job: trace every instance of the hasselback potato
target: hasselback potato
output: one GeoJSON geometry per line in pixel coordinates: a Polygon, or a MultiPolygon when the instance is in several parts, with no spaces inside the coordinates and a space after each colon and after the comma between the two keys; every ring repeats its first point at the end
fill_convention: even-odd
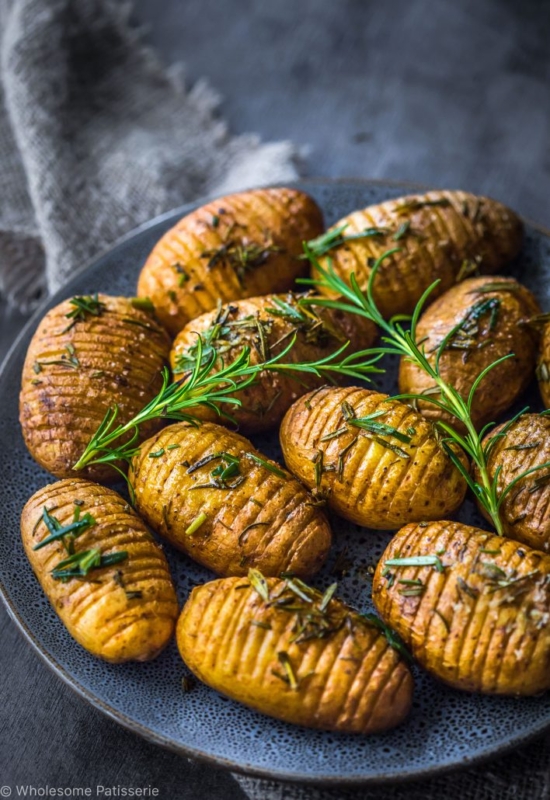
{"type": "Polygon", "coordinates": [[[534,695],[550,688],[550,556],[503,537],[455,522],[442,521],[407,525],[393,538],[377,566],[373,584],[373,601],[383,620],[399,634],[420,664],[437,677],[456,688],[493,694],[534,695]],[[402,561],[409,558],[419,563],[408,565],[402,561]]]}
{"type": "Polygon", "coordinates": [[[368,734],[394,727],[404,719],[411,705],[412,679],[409,670],[378,628],[338,600],[329,598],[334,585],[325,596],[295,580],[264,579],[260,574],[251,577],[260,592],[246,580],[235,578],[214,581],[195,588],[183,609],[177,628],[178,647],[186,664],[205,683],[232,698],[264,713],[291,723],[340,732],[368,734]]]}
{"type": "MultiPolygon", "coordinates": [[[[324,387],[297,400],[286,414],[281,427],[281,444],[286,465],[304,484],[326,499],[328,506],[347,519],[371,528],[394,529],[410,521],[438,518],[454,512],[462,502],[466,491],[466,483],[441,445],[439,438],[432,425],[410,407],[379,392],[354,387],[334,388],[324,387]]],[[[466,456],[460,453],[463,464],[467,464],[466,456]]]]}
{"type": "MultiPolygon", "coordinates": [[[[432,304],[420,318],[416,333],[417,342],[421,342],[431,364],[435,365],[437,350],[448,336],[439,361],[440,376],[466,399],[476,379],[484,369],[503,356],[514,355],[489,371],[476,391],[471,411],[472,419],[477,428],[496,419],[519,397],[532,379],[535,367],[538,333],[535,326],[527,323],[541,311],[531,292],[512,278],[499,276],[469,279],[451,289],[432,304]]],[[[402,357],[399,373],[399,388],[402,393],[427,394],[437,400],[439,396],[432,378],[414,363],[402,357]]],[[[418,407],[425,416],[433,420],[443,419],[459,428],[457,421],[428,401],[419,401],[418,407]]]]}
{"type": "MultiPolygon", "coordinates": [[[[520,218],[506,207],[494,200],[459,191],[431,191],[424,194],[412,195],[391,200],[353,212],[338,222],[333,228],[348,225],[343,233],[348,237],[370,228],[369,237],[353,239],[331,249],[319,262],[326,268],[329,256],[337,274],[348,282],[354,272],[362,289],[366,286],[374,261],[387,251],[396,248],[401,250],[384,260],[373,285],[374,300],[385,318],[401,313],[410,314],[425,290],[436,280],[441,281],[431,296],[431,300],[454,285],[456,281],[475,273],[495,273],[517,255],[521,247],[523,228],[520,218]]],[[[317,271],[314,267],[312,274],[317,278],[317,271]]]]}
{"type": "Polygon", "coordinates": [[[183,422],[168,427],[144,443],[132,463],[130,478],[135,494],[136,508],[151,527],[194,559],[220,575],[243,575],[253,566],[270,575],[290,572],[307,577],[318,571],[327,556],[331,541],[331,533],[327,520],[303,486],[274,462],[261,455],[247,439],[221,426],[207,422],[195,425],[183,422]]]}
{"type": "Polygon", "coordinates": [[[291,289],[295,279],[307,271],[306,261],[299,259],[303,241],[319,235],[323,227],[322,213],[314,201],[301,191],[286,188],[271,188],[237,193],[213,201],[184,217],[160,239],[145,263],[138,282],[138,295],[151,298],[161,320],[175,336],[187,322],[216,307],[217,303],[291,289]]]}
{"type": "MultiPolygon", "coordinates": [[[[192,369],[197,359],[197,340],[200,335],[203,341],[203,363],[207,362],[215,352],[218,358],[216,368],[230,364],[242,353],[244,346],[250,349],[252,364],[257,364],[279,355],[295,336],[296,340],[292,348],[282,360],[286,363],[313,362],[326,357],[349,341],[342,358],[353,352],[370,347],[376,336],[376,328],[369,320],[337,310],[305,305],[301,302],[301,296],[289,292],[285,295],[273,295],[234,301],[188,323],[175,339],[170,358],[176,378],[192,369]]],[[[258,376],[254,385],[236,394],[243,403],[230,411],[244,433],[263,431],[278,424],[294,400],[305,393],[326,383],[326,379],[309,373],[288,373],[266,370],[258,376]]],[[[193,412],[204,419],[216,419],[215,413],[203,406],[193,412]]]]}
{"type": "MultiPolygon", "coordinates": [[[[498,473],[497,493],[499,497],[510,486],[503,499],[499,514],[505,534],[511,538],[523,542],[536,549],[550,551],[550,468],[536,470],[517,481],[523,473],[550,462],[550,419],[544,415],[534,414],[523,414],[514,421],[498,426],[483,439],[484,448],[491,442],[487,463],[489,476],[492,481],[498,473]]],[[[479,483],[481,479],[478,467],[474,465],[474,476],[479,483]]],[[[482,504],[478,504],[481,512],[490,520],[482,504]]]]}
{"type": "Polygon", "coordinates": [[[34,572],[52,605],[72,636],[93,655],[115,663],[133,660],[141,661],[153,658],[165,647],[172,635],[178,613],[177,599],[165,556],[143,523],[122,497],[112,490],[83,479],[68,479],[46,486],[31,497],[22,511],[21,532],[24,547],[34,572]]]}
{"type": "MultiPolygon", "coordinates": [[[[73,468],[110,407],[117,405],[119,410],[118,422],[127,422],[158,392],[162,384],[161,372],[169,357],[170,341],[166,332],[148,310],[150,305],[140,300],[101,295],[73,297],[50,310],[41,321],[30,343],[23,370],[20,398],[20,421],[25,442],[32,456],[41,466],[58,478],[76,476],[73,468]]],[[[91,465],[78,474],[102,481],[117,479],[117,473],[109,465],[91,465]]],[[[160,427],[155,420],[142,426],[142,438],[149,436],[160,427]]]]}

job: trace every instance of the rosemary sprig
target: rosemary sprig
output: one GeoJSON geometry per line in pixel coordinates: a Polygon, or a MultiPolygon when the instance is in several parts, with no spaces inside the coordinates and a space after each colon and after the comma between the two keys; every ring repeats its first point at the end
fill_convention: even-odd
{"type": "MultiPolygon", "coordinates": [[[[307,245],[308,250],[318,258],[321,257],[334,248],[338,247],[347,242],[359,239],[384,236],[390,232],[388,228],[384,228],[370,227],[356,233],[347,235],[343,232],[349,227],[349,223],[345,223],[322,234],[318,237],[309,241],[307,245]]],[[[307,253],[301,257],[308,258],[307,253]]]]}
{"type": "Polygon", "coordinates": [[[138,451],[137,442],[141,425],[149,420],[158,418],[185,421],[197,425],[191,410],[199,406],[206,406],[229,420],[234,419],[221,407],[227,405],[239,407],[243,403],[235,394],[255,383],[257,376],[264,370],[274,370],[291,374],[308,373],[320,377],[336,375],[368,380],[371,374],[381,371],[376,365],[380,358],[378,354],[366,359],[371,354],[370,350],[361,351],[340,359],[347,347],[347,343],[334,352],[316,361],[292,364],[282,361],[294,344],[295,338],[275,357],[255,365],[250,363],[250,349],[245,347],[233,362],[214,371],[218,358],[215,351],[205,364],[203,360],[203,341],[199,336],[195,361],[192,371],[172,384],[167,368],[163,372],[163,384],[158,394],[128,422],[116,425],[119,412],[118,405],[110,408],[79,459],[72,468],[79,470],[90,464],[109,463],[117,470],[116,462],[122,460],[129,461],[138,451]]]}
{"type": "MultiPolygon", "coordinates": [[[[479,386],[488,373],[503,361],[513,357],[513,352],[496,360],[481,372],[474,381],[467,398],[463,398],[455,387],[445,381],[440,372],[440,362],[442,355],[463,325],[462,320],[448,332],[439,345],[432,362],[428,357],[422,343],[417,341],[416,329],[420,315],[428,298],[440,281],[434,282],[424,293],[417,304],[412,316],[398,315],[389,320],[384,319],[374,300],[373,287],[379,269],[384,260],[400,250],[395,248],[384,253],[373,264],[365,291],[359,287],[355,274],[350,275],[350,284],[337,275],[330,261],[325,268],[319,263],[314,252],[305,244],[303,249],[321,277],[309,279],[300,279],[299,282],[337,294],[343,299],[316,298],[315,303],[365,317],[375,323],[383,331],[382,346],[374,349],[378,353],[404,357],[416,365],[433,380],[435,394],[402,394],[395,397],[399,400],[421,400],[431,403],[460,423],[466,433],[461,433],[441,419],[436,424],[445,435],[441,442],[442,447],[488,514],[498,534],[502,535],[503,527],[499,512],[505,498],[513,486],[531,472],[550,467],[549,462],[522,473],[504,489],[499,488],[499,468],[490,477],[488,461],[492,448],[520,415],[516,416],[485,444],[481,441],[495,423],[489,423],[478,433],[472,419],[472,405],[479,386]],[[457,451],[450,445],[458,445],[477,466],[481,480],[475,480],[461,460],[457,451]],[[404,327],[404,322],[410,322],[410,329],[404,327]]],[[[490,326],[494,324],[493,315],[497,313],[496,307],[485,306],[484,310],[491,314],[490,326]]]]}

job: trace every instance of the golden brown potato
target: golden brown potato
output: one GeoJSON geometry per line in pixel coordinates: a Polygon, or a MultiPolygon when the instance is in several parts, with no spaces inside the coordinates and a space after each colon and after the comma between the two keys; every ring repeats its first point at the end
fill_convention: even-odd
{"type": "Polygon", "coordinates": [[[183,609],[177,628],[178,647],[185,662],[200,679],[218,691],[261,712],[291,723],[340,732],[365,734],[379,732],[398,725],[406,716],[411,706],[412,678],[407,667],[377,627],[339,601],[310,588],[300,581],[268,579],[257,574],[251,577],[259,591],[241,578],[217,580],[195,588],[183,609]]]}
{"type": "Polygon", "coordinates": [[[93,655],[111,662],[142,661],[154,658],[167,644],[173,633],[178,613],[177,599],[165,556],[143,523],[122,497],[112,490],[82,479],[67,479],[47,486],[35,493],[24,507],[21,519],[21,533],[24,547],[34,572],[53,607],[72,636],[93,655]]]}
{"type": "MultiPolygon", "coordinates": [[[[496,277],[485,277],[469,279],[451,289],[430,306],[420,319],[417,328],[417,342],[421,341],[432,367],[435,363],[437,348],[454,329],[441,355],[439,366],[441,376],[466,399],[475,380],[487,366],[503,356],[514,355],[490,371],[480,384],[476,392],[471,414],[474,423],[478,429],[488,422],[497,419],[520,395],[531,381],[535,367],[538,334],[533,326],[525,324],[541,311],[532,293],[512,278],[496,277]]],[[[435,382],[418,367],[402,357],[399,374],[399,388],[402,393],[427,394],[437,400],[439,395],[435,389],[435,382]]],[[[459,429],[460,423],[428,401],[419,401],[418,406],[424,416],[432,420],[443,419],[459,429]]]]}
{"type": "MultiPolygon", "coordinates": [[[[493,440],[487,461],[489,476],[493,481],[498,469],[498,496],[526,471],[550,462],[550,418],[536,414],[524,414],[511,424],[506,423],[495,428],[483,441],[484,448],[493,440]]],[[[534,472],[518,481],[505,496],[500,509],[500,516],[505,534],[511,538],[543,551],[550,551],[550,468],[534,472]]],[[[477,481],[481,481],[478,467],[474,465],[474,475],[477,481]]],[[[491,521],[482,505],[478,504],[482,514],[491,521]]]]}
{"type": "MultiPolygon", "coordinates": [[[[432,425],[410,407],[383,394],[358,387],[338,388],[325,387],[296,401],[284,418],[280,432],[281,444],[286,465],[304,484],[326,499],[329,506],[345,518],[364,526],[380,529],[394,529],[409,521],[433,519],[452,513],[460,506],[466,491],[466,483],[442,447],[432,425]]],[[[459,453],[463,463],[468,464],[464,453],[459,453]]]]}
{"type": "Polygon", "coordinates": [[[545,408],[550,408],[550,323],[543,325],[536,372],[536,374],[539,384],[539,389],[545,408]]]}
{"type": "Polygon", "coordinates": [[[550,557],[503,537],[455,522],[441,521],[407,525],[393,538],[378,564],[373,583],[373,598],[376,607],[386,624],[396,630],[422,666],[443,681],[459,689],[495,694],[534,695],[550,688],[550,557]],[[411,558],[424,560],[424,565],[404,565],[401,559],[411,558]]]}
{"type": "Polygon", "coordinates": [[[272,188],[238,193],[215,200],[187,215],[162,237],[151,253],[139,277],[137,295],[151,298],[161,320],[174,336],[191,320],[216,307],[218,300],[227,301],[291,289],[295,279],[307,273],[307,262],[298,258],[302,251],[302,242],[320,234],[323,228],[322,214],[316,203],[307,195],[295,189],[272,188]]]}
{"type": "MultiPolygon", "coordinates": [[[[360,286],[365,289],[374,261],[387,251],[396,248],[401,250],[384,260],[374,281],[373,292],[376,304],[385,319],[401,313],[410,314],[425,290],[436,280],[441,281],[430,297],[430,301],[470,274],[496,272],[517,255],[522,245],[523,226],[519,217],[506,207],[494,200],[459,191],[432,191],[425,194],[407,196],[391,200],[353,212],[338,222],[333,228],[347,224],[343,236],[350,236],[371,228],[374,235],[348,241],[331,250],[319,262],[326,267],[330,258],[337,274],[347,282],[354,272],[360,286]]],[[[318,277],[317,270],[313,267],[312,276],[318,277]]]]}
{"type": "Polygon", "coordinates": [[[132,463],[130,477],[135,493],[136,508],[151,527],[192,558],[220,575],[243,575],[254,566],[271,576],[286,572],[308,577],[320,569],[330,549],[331,534],[328,522],[307,491],[294,478],[272,461],[263,457],[247,439],[221,426],[206,422],[196,426],[183,422],[168,427],[144,443],[132,463]]]}
{"type": "MultiPolygon", "coordinates": [[[[301,296],[290,293],[283,295],[272,295],[235,301],[190,322],[176,338],[170,357],[175,375],[188,372],[196,362],[198,336],[203,338],[203,362],[207,363],[215,351],[218,357],[217,368],[230,364],[242,353],[244,346],[250,349],[252,365],[277,356],[296,337],[296,342],[282,361],[289,363],[316,361],[334,352],[349,340],[350,344],[342,356],[370,347],[376,337],[376,327],[369,320],[337,310],[307,306],[300,303],[301,296]]],[[[264,431],[278,424],[294,400],[305,393],[326,383],[326,378],[302,372],[291,374],[266,370],[259,375],[255,384],[237,394],[243,405],[231,409],[231,414],[245,433],[264,431]]],[[[205,407],[199,407],[193,412],[203,419],[217,420],[216,413],[205,407]]]]}
{"type": "MultiPolygon", "coordinates": [[[[119,408],[118,422],[127,422],[161,389],[161,370],[167,363],[171,343],[166,332],[142,306],[144,301],[121,297],[97,296],[75,297],[62,303],[49,311],[39,324],[28,349],[23,371],[20,399],[20,420],[25,441],[32,456],[41,466],[59,478],[76,476],[72,469],[108,410],[116,404],[119,408]]],[[[118,474],[109,465],[92,465],[77,474],[101,481],[115,480],[118,474]]],[[[159,428],[158,422],[150,422],[142,427],[141,438],[146,438],[159,428]]]]}

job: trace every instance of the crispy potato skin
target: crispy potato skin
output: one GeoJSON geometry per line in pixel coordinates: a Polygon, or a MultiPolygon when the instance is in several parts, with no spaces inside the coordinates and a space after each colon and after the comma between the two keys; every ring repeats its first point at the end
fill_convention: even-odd
{"type": "Polygon", "coordinates": [[[290,290],[295,279],[307,272],[307,262],[298,258],[302,251],[302,242],[319,235],[323,229],[322,211],[307,194],[288,188],[273,188],[238,193],[218,199],[200,208],[183,218],[159,240],[145,264],[138,280],[138,295],[150,297],[161,320],[174,336],[191,320],[216,307],[218,300],[225,302],[240,298],[290,290]],[[236,251],[243,246],[251,255],[247,269],[241,269],[242,260],[236,251]]]}
{"type": "MultiPolygon", "coordinates": [[[[350,241],[330,251],[335,271],[348,282],[351,274],[355,273],[361,287],[365,289],[371,269],[370,264],[388,250],[398,247],[402,250],[383,261],[373,285],[374,298],[381,313],[387,318],[399,313],[410,314],[425,290],[436,280],[441,281],[429,298],[433,300],[452,286],[459,279],[463,262],[470,262],[484,273],[495,273],[518,254],[522,244],[523,226],[520,218],[509,209],[496,201],[459,191],[433,191],[425,194],[406,196],[356,211],[339,221],[334,227],[347,223],[346,234],[356,233],[371,227],[388,230],[386,234],[350,241]]],[[[320,262],[325,268],[327,263],[324,257],[320,262]]],[[[315,268],[312,277],[318,277],[315,268]]]]}
{"type": "MultiPolygon", "coordinates": [[[[187,371],[199,334],[206,343],[211,337],[212,345],[221,358],[218,366],[230,364],[240,355],[244,347],[250,348],[251,364],[257,364],[281,353],[295,334],[296,342],[282,361],[289,363],[316,361],[329,355],[350,340],[346,354],[370,347],[376,338],[376,326],[364,318],[332,309],[315,307],[312,312],[318,317],[305,316],[306,322],[297,324],[273,312],[281,312],[277,302],[283,302],[303,316],[306,312],[299,307],[299,295],[288,293],[235,301],[217,311],[210,312],[190,322],[176,338],[170,356],[171,364],[177,378],[186,362],[187,371]],[[213,330],[221,331],[217,338],[212,338],[213,330]]],[[[263,371],[254,385],[237,394],[244,405],[232,409],[231,414],[244,434],[267,430],[279,424],[291,404],[300,396],[324,384],[327,380],[308,373],[295,373],[294,378],[281,372],[263,371]]],[[[199,406],[197,417],[212,420],[219,419],[213,411],[199,406]]]]}
{"type": "MultiPolygon", "coordinates": [[[[66,332],[61,333],[72,321],[66,315],[76,309],[67,300],[48,312],[39,324],[29,346],[23,370],[20,398],[20,421],[25,442],[33,458],[45,469],[58,478],[79,476],[101,481],[117,480],[117,473],[109,465],[91,465],[77,474],[71,469],[82,453],[109,408],[119,405],[119,422],[125,423],[161,390],[161,370],[168,362],[170,341],[166,331],[147,313],[134,307],[128,298],[98,295],[104,308],[101,314],[80,319],[66,332]],[[75,368],[70,367],[71,352],[76,362],[75,368]],[[45,364],[59,360],[63,364],[45,364]]],[[[142,427],[141,438],[146,438],[159,428],[158,422],[154,421],[142,427]]]]}
{"type": "Polygon", "coordinates": [[[514,695],[535,695],[550,688],[550,629],[548,624],[550,604],[550,557],[506,538],[458,523],[442,521],[424,525],[407,525],[393,538],[378,564],[373,583],[373,600],[378,611],[386,623],[397,631],[420,664],[441,680],[456,688],[484,693],[514,695]],[[433,554],[444,550],[441,560],[445,568],[441,574],[432,566],[390,567],[394,584],[383,574],[385,562],[393,558],[433,554]],[[399,580],[421,580],[425,590],[417,596],[404,594],[410,586],[399,580]],[[518,582],[499,587],[497,581],[501,578],[518,582]]]}
{"type": "MultiPolygon", "coordinates": [[[[469,279],[455,286],[433,303],[421,317],[417,327],[417,341],[422,341],[430,363],[435,364],[436,350],[448,333],[467,318],[474,306],[488,302],[497,304],[494,318],[490,308],[473,323],[478,326],[478,333],[465,341],[473,343],[464,350],[464,334],[460,333],[452,339],[442,354],[439,366],[442,377],[459,391],[462,397],[466,399],[475,380],[482,371],[499,358],[513,353],[514,357],[508,359],[492,369],[482,381],[476,392],[472,408],[472,419],[478,429],[504,412],[525,390],[532,378],[535,365],[538,335],[534,327],[523,324],[541,311],[532,293],[512,278],[498,276],[469,279]],[[483,291],[483,287],[494,285],[509,286],[511,290],[483,291]]],[[[399,388],[402,393],[422,393],[432,389],[435,385],[431,378],[417,366],[402,358],[399,373],[399,388]]],[[[427,401],[420,401],[418,406],[423,415],[432,420],[443,419],[459,429],[458,422],[427,401]]]]}
{"type": "MultiPolygon", "coordinates": [[[[498,436],[503,430],[505,423],[497,427],[486,436],[483,441],[484,447],[496,436],[488,458],[488,469],[490,478],[494,479],[498,468],[498,491],[500,495],[510,483],[524,472],[537,466],[550,462],[550,418],[536,414],[522,414],[502,436],[498,436]]],[[[550,483],[544,483],[548,478],[550,470],[546,469],[531,474],[520,480],[508,493],[501,506],[500,515],[505,535],[513,539],[545,552],[550,552],[550,483]]],[[[480,482],[479,469],[474,465],[474,477],[480,482]]],[[[480,512],[490,521],[485,509],[478,503],[480,512]]]]}
{"type": "Polygon", "coordinates": [[[143,523],[122,497],[112,490],[83,479],[68,479],[45,486],[30,498],[22,511],[21,532],[24,547],[34,572],[53,607],[72,636],[93,655],[114,663],[151,660],[164,648],[172,636],[178,614],[178,606],[174,587],[165,556],[143,523]],[[52,578],[51,570],[68,555],[60,541],[55,541],[38,550],[32,549],[50,534],[41,518],[45,506],[62,525],[69,525],[73,520],[76,499],[81,503],[82,516],[88,511],[97,522],[75,538],[75,552],[98,548],[102,555],[123,551],[128,553],[127,559],[115,565],[94,569],[87,578],[74,578],[64,582],[52,578]],[[141,597],[129,597],[126,592],[141,592],[141,597]]]}
{"type": "MultiPolygon", "coordinates": [[[[211,582],[193,589],[178,621],[177,640],[180,653],[188,666],[200,679],[216,690],[263,713],[294,724],[334,731],[362,734],[379,732],[398,725],[410,711],[412,692],[412,677],[407,667],[380,631],[338,600],[332,599],[327,609],[327,616],[335,630],[325,638],[313,637],[305,641],[291,641],[296,637],[295,626],[298,614],[268,606],[255,590],[240,579],[231,578],[211,582]],[[278,653],[286,653],[298,685],[295,689],[275,674],[286,675],[278,653]]],[[[282,580],[269,579],[270,596],[275,596],[286,586],[282,580]]],[[[301,601],[294,596],[294,606],[301,601]]]]}
{"type": "MultiPolygon", "coordinates": [[[[256,567],[268,576],[288,571],[303,577],[315,574],[326,559],[331,543],[331,531],[325,516],[314,504],[312,497],[291,475],[280,476],[248,457],[247,452],[263,458],[247,439],[221,426],[206,422],[196,427],[183,423],[169,426],[143,445],[133,461],[130,477],[135,492],[136,508],[146,521],[176,547],[216,573],[223,576],[247,574],[249,567],[256,567]],[[202,459],[224,452],[239,460],[239,473],[228,480],[230,484],[240,481],[235,488],[202,487],[213,480],[211,472],[224,462],[217,458],[192,471],[202,459]],[[206,515],[203,523],[192,535],[185,532],[202,515],[206,515]]],[[[274,461],[263,459],[280,470],[274,461]]]]}
{"type": "Polygon", "coordinates": [[[536,374],[538,379],[540,392],[545,408],[550,408],[550,323],[543,326],[538,357],[536,374]]]}
{"type": "Polygon", "coordinates": [[[408,406],[377,392],[355,387],[335,388],[326,387],[300,398],[288,411],[281,426],[280,437],[286,465],[304,484],[327,498],[328,505],[343,517],[364,526],[379,529],[396,529],[407,522],[436,518],[452,513],[460,506],[466,491],[465,481],[439,445],[432,425],[408,406]],[[376,434],[347,424],[343,414],[342,403],[349,404],[358,418],[382,411],[388,412],[374,421],[391,427],[411,439],[408,444],[389,434],[376,434]],[[379,441],[381,440],[409,455],[407,459],[379,441]],[[322,442],[322,439],[344,428],[342,434],[322,442]],[[339,462],[343,468],[339,476],[339,462]]]}

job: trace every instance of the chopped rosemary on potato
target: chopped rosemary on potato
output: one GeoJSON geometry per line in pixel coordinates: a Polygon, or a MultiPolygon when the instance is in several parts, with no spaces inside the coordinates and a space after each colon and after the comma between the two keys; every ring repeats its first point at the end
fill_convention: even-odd
{"type": "Polygon", "coordinates": [[[74,307],[65,317],[71,320],[70,324],[59,333],[64,333],[71,329],[78,321],[86,319],[89,316],[100,316],[106,308],[105,304],[99,300],[98,293],[94,295],[80,296],[76,296],[70,299],[69,303],[74,307]]]}
{"type": "Polygon", "coordinates": [[[207,515],[202,511],[192,522],[185,531],[185,535],[189,535],[190,536],[196,533],[208,519],[207,515]]]}
{"type": "Polygon", "coordinates": [[[243,284],[248,272],[266,263],[270,256],[274,253],[281,252],[282,248],[276,245],[271,241],[267,241],[262,244],[244,239],[238,240],[230,238],[232,232],[228,230],[228,236],[225,242],[219,247],[204,251],[200,257],[207,260],[207,268],[211,269],[220,264],[227,264],[234,270],[239,283],[243,284]]]}
{"type": "Polygon", "coordinates": [[[51,534],[33,547],[33,550],[38,550],[54,541],[62,540],[64,546],[68,553],[72,553],[72,542],[86,530],[96,524],[96,520],[89,512],[80,517],[81,505],[75,502],[72,522],[67,525],[63,526],[57,518],[52,515],[45,506],[43,512],[38,522],[42,519],[51,534]],[[64,537],[68,537],[67,541],[64,537]]]}
{"type": "MultiPolygon", "coordinates": [[[[310,240],[307,244],[308,249],[318,258],[324,255],[334,248],[353,240],[383,236],[387,235],[391,231],[387,228],[371,227],[358,232],[348,235],[344,233],[350,223],[345,223],[322,234],[314,239],[310,240]]],[[[304,257],[308,258],[306,253],[304,257]]]]}
{"type": "Polygon", "coordinates": [[[384,567],[395,567],[418,566],[433,566],[438,572],[442,573],[444,570],[444,566],[439,556],[435,555],[426,555],[424,556],[414,556],[399,558],[393,558],[384,562],[384,567]]]}
{"type": "Polygon", "coordinates": [[[101,568],[117,564],[127,559],[128,555],[127,551],[121,551],[105,555],[102,555],[100,550],[96,548],[75,553],[60,562],[51,570],[51,574],[54,579],[65,582],[73,578],[87,577],[90,571],[101,568]]]}

